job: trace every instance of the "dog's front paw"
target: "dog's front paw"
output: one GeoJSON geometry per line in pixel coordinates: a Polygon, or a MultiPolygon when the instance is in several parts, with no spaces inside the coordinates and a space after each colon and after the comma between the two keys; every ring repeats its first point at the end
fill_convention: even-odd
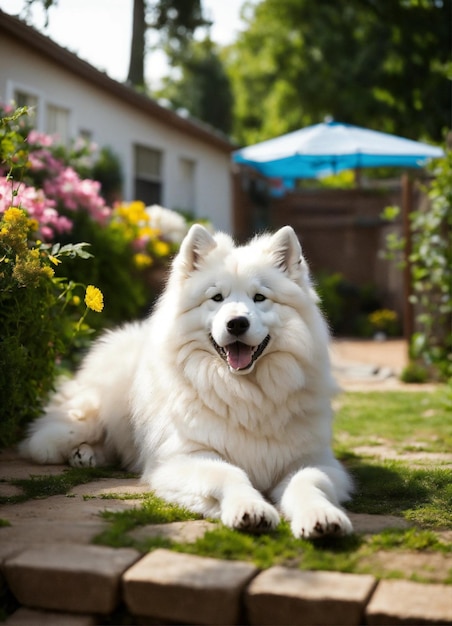
{"type": "Polygon", "coordinates": [[[327,536],[340,536],[347,535],[353,532],[352,524],[346,514],[340,509],[331,504],[317,506],[303,510],[291,521],[291,529],[296,538],[315,539],[327,536]]]}
{"type": "Polygon", "coordinates": [[[279,515],[274,507],[263,500],[261,501],[237,500],[223,505],[221,519],[224,524],[229,527],[241,531],[258,533],[270,531],[277,527],[280,520],[279,515]]]}
{"type": "Polygon", "coordinates": [[[82,443],[71,451],[68,461],[70,466],[75,467],[97,467],[96,455],[92,447],[86,443],[82,443]]]}

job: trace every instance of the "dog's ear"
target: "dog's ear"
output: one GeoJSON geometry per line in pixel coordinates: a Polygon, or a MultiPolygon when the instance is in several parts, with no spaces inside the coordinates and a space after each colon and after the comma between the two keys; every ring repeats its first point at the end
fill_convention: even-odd
{"type": "Polygon", "coordinates": [[[215,239],[206,228],[198,224],[194,224],[188,232],[181,245],[177,260],[178,264],[187,275],[199,268],[200,262],[207,254],[217,246],[215,239]]]}
{"type": "Polygon", "coordinates": [[[273,258],[275,265],[282,271],[288,273],[291,277],[298,271],[303,260],[301,248],[299,241],[292,227],[286,226],[276,232],[270,239],[270,252],[273,258]]]}

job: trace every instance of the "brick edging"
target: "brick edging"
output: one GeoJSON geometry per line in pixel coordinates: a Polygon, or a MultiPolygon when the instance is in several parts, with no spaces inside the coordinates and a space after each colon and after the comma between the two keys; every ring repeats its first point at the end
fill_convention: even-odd
{"type": "Polygon", "coordinates": [[[322,571],[304,571],[278,566],[262,571],[250,563],[215,559],[159,549],[144,555],[132,549],[60,544],[52,546],[31,546],[5,559],[1,568],[7,585],[20,604],[29,608],[85,615],[110,615],[122,601],[133,616],[196,624],[296,624],[305,625],[342,624],[452,624],[452,587],[441,584],[425,584],[402,580],[377,580],[374,576],[322,571]]]}

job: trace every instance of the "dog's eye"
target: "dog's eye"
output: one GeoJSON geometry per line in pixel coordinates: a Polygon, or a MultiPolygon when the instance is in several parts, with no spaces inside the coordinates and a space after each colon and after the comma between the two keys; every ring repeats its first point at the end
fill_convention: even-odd
{"type": "Polygon", "coordinates": [[[216,302],[222,302],[224,299],[222,294],[220,293],[219,293],[215,295],[210,299],[216,302]]]}
{"type": "Polygon", "coordinates": [[[262,302],[266,300],[267,298],[263,294],[259,293],[257,293],[256,295],[255,293],[254,299],[253,297],[254,302],[262,302]]]}

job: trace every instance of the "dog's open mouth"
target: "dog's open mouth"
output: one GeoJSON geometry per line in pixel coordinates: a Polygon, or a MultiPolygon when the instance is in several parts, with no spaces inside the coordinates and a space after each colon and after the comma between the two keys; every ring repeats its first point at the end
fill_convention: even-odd
{"type": "Polygon", "coordinates": [[[270,335],[267,335],[263,341],[257,346],[250,346],[239,341],[233,342],[224,347],[219,346],[210,334],[210,339],[212,344],[222,359],[226,361],[226,362],[232,370],[245,370],[251,367],[257,359],[264,351],[270,340],[270,335]]]}

